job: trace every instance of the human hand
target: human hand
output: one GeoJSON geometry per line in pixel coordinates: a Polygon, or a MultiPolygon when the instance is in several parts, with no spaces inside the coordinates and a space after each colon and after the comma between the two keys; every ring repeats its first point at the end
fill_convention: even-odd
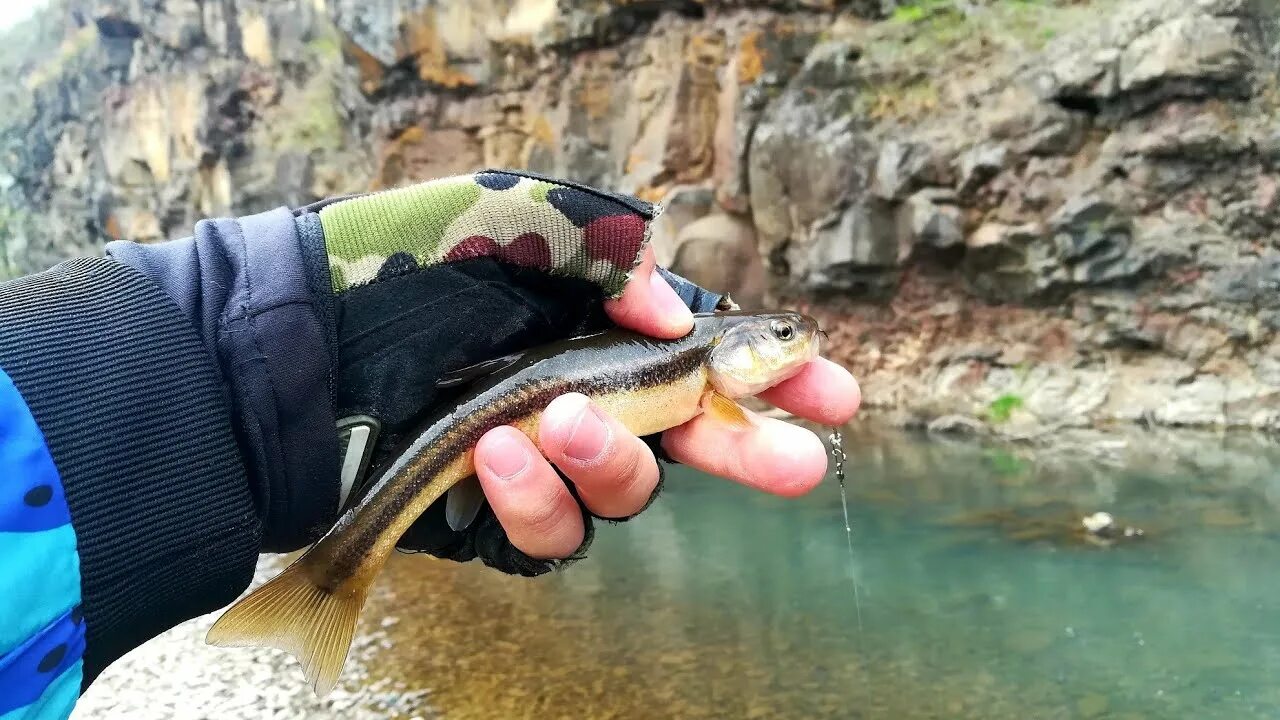
{"type": "MultiPolygon", "coordinates": [[[[545,559],[569,558],[582,545],[586,530],[578,504],[556,468],[572,481],[583,504],[597,517],[620,519],[639,513],[651,500],[661,474],[651,448],[581,394],[567,394],[551,402],[540,419],[539,448],[519,430],[505,425],[483,435],[476,448],[475,469],[487,499],[512,544],[530,557],[545,559]]],[[[780,420],[754,415],[750,429],[731,427],[712,415],[704,415],[662,434],[662,448],[673,460],[768,493],[790,497],[806,493],[819,483],[826,473],[826,449],[812,431],[780,420]]],[[[819,356],[794,377],[760,394],[762,399],[797,416],[827,425],[843,425],[855,415],[861,401],[857,381],[841,366],[819,356]]],[[[658,338],[673,340],[691,331],[693,319],[690,309],[656,271],[651,247],[619,299],[605,301],[605,312],[617,325],[658,338]]]]}
{"type": "MultiPolygon", "coordinates": [[[[562,180],[513,171],[486,171],[334,202],[318,211],[320,226],[305,235],[322,237],[334,298],[336,334],[335,408],[339,419],[375,418],[380,429],[366,462],[373,469],[387,463],[457,391],[439,382],[485,360],[616,325],[659,338],[677,338],[692,329],[692,314],[717,308],[721,296],[657,269],[645,242],[658,209],[639,199],[562,180]]],[[[654,495],[663,475],[653,453],[779,495],[797,495],[812,488],[825,473],[825,449],[810,431],[758,417],[750,430],[726,427],[705,416],[659,435],[636,438],[610,419],[589,410],[585,397],[570,395],[553,401],[545,412],[538,446],[512,428],[495,428],[477,444],[476,475],[487,502],[476,505],[475,483],[466,480],[428,508],[398,542],[398,548],[462,562],[478,559],[502,572],[530,576],[548,572],[565,559],[581,557],[590,546],[594,519],[622,520],[641,510],[654,495]]],[[[843,424],[859,405],[857,385],[845,371],[822,359],[761,397],[779,407],[825,424],[843,424]]],[[[361,491],[342,495],[347,503],[361,491]]]]}

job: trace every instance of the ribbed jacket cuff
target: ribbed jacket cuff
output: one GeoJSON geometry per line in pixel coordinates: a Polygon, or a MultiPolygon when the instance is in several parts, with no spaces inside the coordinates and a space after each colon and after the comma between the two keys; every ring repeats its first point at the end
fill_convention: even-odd
{"type": "Polygon", "coordinates": [[[12,377],[42,431],[62,479],[77,537],[87,635],[85,678],[86,686],[108,663],[167,629],[232,602],[251,580],[262,532],[232,433],[226,401],[212,360],[190,322],[166,294],[138,271],[112,260],[88,258],[69,261],[48,271],[0,285],[0,366],[12,377]]]}

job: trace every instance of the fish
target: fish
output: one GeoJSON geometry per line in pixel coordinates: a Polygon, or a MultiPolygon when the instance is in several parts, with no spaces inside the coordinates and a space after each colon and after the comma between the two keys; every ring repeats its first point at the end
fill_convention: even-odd
{"type": "MultiPolygon", "coordinates": [[[[337,685],[368,595],[401,536],[423,512],[458,484],[475,481],[474,448],[485,432],[503,425],[515,426],[539,447],[539,416],[553,399],[567,393],[582,393],[638,437],[662,432],[709,413],[741,429],[753,422],[738,403],[794,376],[819,354],[821,332],[815,319],[797,312],[755,312],[736,310],[694,314],[693,328],[681,338],[663,341],[618,327],[550,343],[453,372],[442,379],[440,386],[466,385],[459,396],[424,422],[402,449],[373,474],[376,479],[324,535],[280,573],[231,605],[208,630],[205,642],[216,647],[272,647],[294,656],[313,691],[323,698],[337,685]]],[[[466,521],[475,501],[458,502],[449,524],[466,521]]]]}

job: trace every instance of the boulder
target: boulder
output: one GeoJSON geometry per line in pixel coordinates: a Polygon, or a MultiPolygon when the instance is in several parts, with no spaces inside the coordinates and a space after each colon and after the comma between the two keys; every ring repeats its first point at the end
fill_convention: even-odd
{"type": "Polygon", "coordinates": [[[663,211],[652,225],[651,241],[657,261],[661,265],[670,267],[679,250],[684,231],[691,225],[711,212],[715,206],[714,190],[705,186],[686,186],[673,187],[660,201],[663,211]]]}
{"type": "Polygon", "coordinates": [[[1100,284],[1134,275],[1138,270],[1128,253],[1132,240],[1132,222],[1130,217],[1108,202],[1096,196],[1084,196],[1070,199],[1049,220],[1057,258],[1068,268],[1072,280],[1081,284],[1100,284]]]}
{"type": "Polygon", "coordinates": [[[1233,90],[1238,91],[1251,67],[1248,52],[1242,41],[1238,19],[1203,15],[1186,15],[1162,24],[1133,39],[1118,57],[1117,88],[1120,93],[1145,93],[1147,103],[1178,95],[1214,95],[1233,90]]]}
{"type": "Polygon", "coordinates": [[[1041,225],[1032,223],[1016,226],[995,222],[989,222],[982,225],[966,238],[966,250],[962,265],[962,272],[969,289],[984,298],[1000,301],[1030,300],[1066,278],[1053,276],[1052,264],[1046,256],[1045,230],[1041,225]],[[1040,274],[1047,269],[1052,277],[1046,278],[1040,274]]]}
{"type": "Polygon", "coordinates": [[[1019,83],[1007,88],[983,109],[982,121],[986,132],[991,138],[1010,143],[1018,154],[1047,156],[1072,154],[1081,148],[1090,120],[1088,113],[1065,110],[1060,104],[1042,99],[1027,84],[1019,83]]]}
{"type": "Polygon", "coordinates": [[[771,271],[798,281],[813,273],[824,274],[824,258],[840,258],[854,251],[842,245],[862,223],[840,219],[836,212],[859,212],[856,208],[846,211],[832,211],[865,190],[875,149],[858,131],[855,119],[858,79],[856,68],[859,51],[849,42],[833,41],[821,44],[810,53],[797,77],[793,78],[779,98],[768,106],[754,132],[749,157],[749,181],[751,205],[763,258],[771,271]]]}
{"type": "Polygon", "coordinates": [[[715,213],[691,222],[679,232],[670,266],[673,271],[709,289],[729,293],[736,303],[745,309],[762,307],[766,291],[764,266],[758,254],[754,226],[744,219],[724,213],[715,213]]]}

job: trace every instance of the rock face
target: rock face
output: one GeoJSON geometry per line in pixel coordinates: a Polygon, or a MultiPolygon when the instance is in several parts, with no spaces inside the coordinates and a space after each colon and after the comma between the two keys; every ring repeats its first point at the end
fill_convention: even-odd
{"type": "Polygon", "coordinates": [[[22,83],[0,88],[0,240],[7,274],[34,271],[118,237],[149,241],[186,234],[200,217],[254,211],[488,167],[522,167],[634,193],[667,206],[653,236],[661,261],[750,305],[799,300],[823,312],[845,340],[837,350],[864,380],[867,408],[890,408],[914,423],[1030,429],[1113,420],[1174,424],[1280,425],[1280,377],[1272,351],[1280,347],[1280,129],[1280,7],[1269,0],[1098,0],[922,2],[867,0],[406,0],[372,3],[350,0],[58,0],[36,19],[9,32],[0,64],[22,83]]]}

